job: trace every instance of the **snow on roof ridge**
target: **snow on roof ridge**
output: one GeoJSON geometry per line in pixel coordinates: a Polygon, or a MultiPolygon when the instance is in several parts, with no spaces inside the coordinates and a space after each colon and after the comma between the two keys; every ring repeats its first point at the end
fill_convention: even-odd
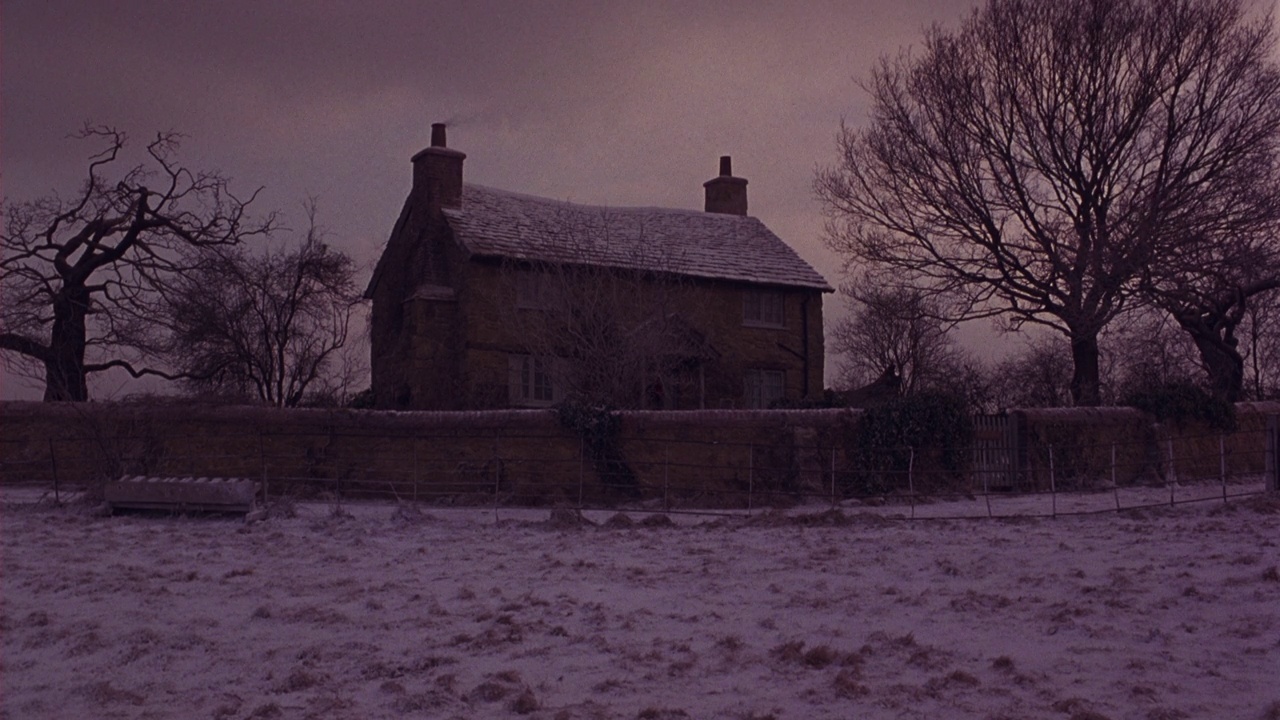
{"type": "Polygon", "coordinates": [[[522,193],[476,183],[464,183],[463,211],[465,212],[465,192],[467,188],[473,188],[522,200],[562,206],[575,210],[599,211],[610,213],[629,213],[656,212],[678,214],[719,219],[734,220],[750,219],[760,222],[755,216],[745,216],[717,213],[712,213],[690,208],[678,208],[659,206],[637,206],[589,204],[522,193]]]}

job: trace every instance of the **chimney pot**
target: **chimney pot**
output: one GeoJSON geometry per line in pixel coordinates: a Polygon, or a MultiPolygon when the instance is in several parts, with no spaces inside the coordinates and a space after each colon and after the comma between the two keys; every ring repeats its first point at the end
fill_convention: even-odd
{"type": "Polygon", "coordinates": [[[434,122],[431,127],[431,145],[413,156],[413,194],[424,199],[428,206],[434,208],[461,207],[464,153],[446,147],[446,124],[434,122]]]}
{"type": "Polygon", "coordinates": [[[704,182],[705,194],[705,206],[705,212],[746,216],[748,211],[747,198],[747,180],[732,176],[731,157],[726,155],[719,158],[719,176],[704,182]]]}

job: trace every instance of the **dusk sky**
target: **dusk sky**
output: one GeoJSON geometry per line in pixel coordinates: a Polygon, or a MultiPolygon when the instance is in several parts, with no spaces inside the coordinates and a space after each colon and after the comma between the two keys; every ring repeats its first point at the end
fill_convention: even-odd
{"type": "MultiPolygon", "coordinates": [[[[75,191],[95,146],[67,137],[87,121],[125,129],[139,148],[159,129],[186,134],[181,157],[191,167],[222,170],[246,194],[262,185],[259,207],[284,211],[294,227],[302,226],[302,202],[313,195],[332,242],[370,267],[390,232],[410,185],[410,156],[428,144],[431,122],[449,123],[449,145],[466,153],[466,181],[578,203],[701,208],[704,181],[716,175],[719,155],[732,155],[735,174],[749,179],[749,209],[837,286],[842,262],[822,246],[822,214],[811,188],[815,168],[834,161],[838,123],[862,124],[868,99],[858,82],[879,58],[919,44],[924,28],[935,21],[953,27],[973,4],[970,0],[865,0],[861,2],[376,2],[219,2],[7,0],[3,5],[0,75],[0,154],[4,197],[12,201],[75,191]]],[[[0,397],[33,397],[19,382],[4,377],[0,397]]],[[[828,327],[843,309],[840,298],[827,295],[828,327]]],[[[121,394],[119,382],[96,385],[95,398],[121,394]]]]}

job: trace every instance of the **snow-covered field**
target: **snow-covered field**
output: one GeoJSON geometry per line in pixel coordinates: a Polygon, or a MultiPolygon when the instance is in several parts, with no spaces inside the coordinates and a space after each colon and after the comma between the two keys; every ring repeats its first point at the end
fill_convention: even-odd
{"type": "Polygon", "coordinates": [[[82,504],[56,509],[10,489],[3,494],[1,707],[5,718],[468,718],[1060,718],[1070,720],[1280,717],[1280,500],[1272,497],[1052,519],[902,521],[865,511],[763,513],[749,519],[590,516],[583,525],[572,512],[489,510],[425,510],[387,505],[299,505],[297,515],[251,524],[235,519],[94,515],[82,504]]]}

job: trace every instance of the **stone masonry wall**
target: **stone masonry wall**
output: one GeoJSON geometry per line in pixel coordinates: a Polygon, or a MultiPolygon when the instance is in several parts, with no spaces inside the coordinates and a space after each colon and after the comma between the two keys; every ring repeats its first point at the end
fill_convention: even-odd
{"type": "MultiPolygon", "coordinates": [[[[265,480],[272,494],[370,496],[440,502],[538,504],[640,502],[652,507],[786,503],[830,496],[852,472],[845,445],[862,413],[856,410],[622,412],[618,443],[623,469],[598,461],[587,441],[561,425],[554,411],[417,412],[302,410],[200,405],[174,402],[52,404],[24,402],[0,402],[0,483],[87,485],[123,475],[241,477],[265,480]]],[[[1059,490],[1096,485],[1107,480],[1111,442],[1122,446],[1120,484],[1166,479],[1169,470],[1163,459],[1172,445],[1177,478],[1217,477],[1220,442],[1232,476],[1263,472],[1266,417],[1280,412],[1280,403],[1243,403],[1237,406],[1239,430],[1225,434],[1194,427],[1163,427],[1130,408],[1025,411],[1025,467],[1031,483],[1019,489],[1048,490],[1045,448],[1053,443],[1059,490]]],[[[982,485],[970,478],[954,490],[965,492],[982,485]]],[[[918,462],[916,473],[938,471],[918,462]]]]}
{"type": "Polygon", "coordinates": [[[217,407],[176,403],[109,403],[59,404],[0,402],[0,483],[59,482],[67,486],[91,484],[122,475],[240,477],[264,480],[272,493],[367,495],[448,502],[472,502],[499,494],[505,502],[527,504],[668,498],[682,502],[737,502],[725,493],[829,487],[832,428],[850,421],[856,411],[726,411],[622,413],[621,449],[632,476],[622,479],[599,469],[579,436],[561,426],[553,410],[507,410],[450,413],[335,410],[281,410],[253,407],[217,407]]]}
{"type": "MultiPolygon", "coordinates": [[[[823,393],[824,354],[821,292],[799,289],[781,289],[785,294],[785,328],[751,327],[743,324],[743,292],[751,286],[726,282],[694,281],[680,291],[685,296],[678,311],[721,355],[706,368],[707,408],[744,407],[743,374],[750,369],[785,370],[787,398],[817,400],[823,393]],[[804,371],[805,329],[808,333],[808,383],[804,371]]],[[[496,388],[505,388],[507,377],[506,357],[494,353],[520,352],[527,340],[522,334],[536,324],[529,316],[540,311],[516,309],[513,271],[498,265],[473,262],[466,269],[466,285],[458,290],[466,332],[466,373],[472,407],[492,406],[496,388]]]]}

